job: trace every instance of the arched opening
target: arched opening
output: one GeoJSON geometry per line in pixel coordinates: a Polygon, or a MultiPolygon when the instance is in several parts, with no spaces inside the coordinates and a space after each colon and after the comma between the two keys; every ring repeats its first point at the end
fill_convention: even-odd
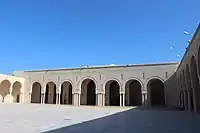
{"type": "Polygon", "coordinates": [[[105,86],[105,105],[108,106],[120,106],[120,93],[119,91],[120,87],[117,81],[113,80],[111,80],[107,82],[105,86]]]}
{"type": "Polygon", "coordinates": [[[82,82],[81,87],[81,105],[96,105],[96,95],[95,88],[96,90],[96,85],[94,81],[90,79],[86,79],[82,82]]]}
{"type": "Polygon", "coordinates": [[[126,83],[125,88],[125,92],[126,96],[125,101],[126,106],[138,106],[142,104],[142,87],[141,83],[137,80],[130,80],[126,83]]]}
{"type": "Polygon", "coordinates": [[[185,71],[183,68],[182,73],[182,81],[183,91],[183,95],[185,95],[184,98],[184,105],[185,109],[188,109],[188,105],[187,96],[186,88],[186,84],[185,80],[186,82],[185,77],[186,79],[185,75],[185,71]]]}
{"type": "Polygon", "coordinates": [[[70,82],[66,81],[64,82],[63,83],[61,87],[60,102],[60,104],[65,104],[72,105],[72,84],[70,82]]]}
{"type": "Polygon", "coordinates": [[[164,87],[164,83],[159,79],[152,79],[148,82],[147,86],[149,95],[150,104],[153,106],[160,106],[165,105],[165,100],[164,87]]]}
{"type": "Polygon", "coordinates": [[[196,61],[194,55],[191,59],[191,77],[194,91],[195,95],[196,109],[197,112],[200,112],[200,92],[199,83],[197,70],[197,66],[196,61]]]}
{"type": "Polygon", "coordinates": [[[10,94],[10,89],[11,85],[10,81],[6,80],[3,80],[0,85],[0,94],[2,97],[2,102],[6,102],[5,99],[6,101],[5,97],[10,94]]]}
{"type": "Polygon", "coordinates": [[[13,88],[12,86],[13,90],[12,89],[13,102],[15,103],[19,103],[20,101],[20,97],[21,87],[21,83],[17,81],[13,84],[13,88]]]}
{"type": "Polygon", "coordinates": [[[199,46],[198,53],[198,70],[200,76],[200,48],[199,46]]]}
{"type": "Polygon", "coordinates": [[[45,99],[45,103],[48,104],[56,104],[56,84],[53,82],[49,82],[49,84],[48,82],[46,86],[45,99]]]}
{"type": "Polygon", "coordinates": [[[191,85],[191,80],[189,66],[187,63],[186,68],[186,76],[187,82],[186,80],[187,84],[189,96],[188,99],[190,99],[189,102],[190,100],[191,110],[192,111],[194,111],[194,106],[193,93],[191,85]]]}
{"type": "Polygon", "coordinates": [[[37,82],[35,82],[34,84],[33,82],[32,88],[31,99],[31,103],[41,103],[41,84],[37,82]]]}

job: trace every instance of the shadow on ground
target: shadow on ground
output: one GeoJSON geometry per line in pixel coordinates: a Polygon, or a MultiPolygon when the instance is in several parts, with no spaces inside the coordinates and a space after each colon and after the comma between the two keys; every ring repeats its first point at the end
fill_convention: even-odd
{"type": "Polygon", "coordinates": [[[199,115],[195,115],[187,112],[173,110],[175,111],[170,111],[169,109],[155,108],[149,110],[137,108],[136,109],[132,109],[112,115],[89,121],[84,122],[77,124],[61,128],[49,131],[48,131],[42,133],[199,133],[200,129],[198,123],[200,123],[200,119],[199,115]]]}

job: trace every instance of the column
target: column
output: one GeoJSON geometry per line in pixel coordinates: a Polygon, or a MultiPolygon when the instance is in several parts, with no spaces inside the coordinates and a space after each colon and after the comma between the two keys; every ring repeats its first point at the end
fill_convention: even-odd
{"type": "Polygon", "coordinates": [[[188,109],[191,113],[191,104],[190,95],[190,91],[188,90],[186,91],[188,92],[187,95],[188,99],[187,97],[188,103],[188,109]]]}
{"type": "Polygon", "coordinates": [[[73,94],[73,98],[74,104],[75,106],[79,106],[80,104],[80,97],[79,99],[80,95],[78,93],[74,93],[76,94],[73,94]]]}
{"type": "Polygon", "coordinates": [[[122,96],[123,94],[123,106],[125,106],[125,94],[123,92],[122,96]]]}
{"type": "Polygon", "coordinates": [[[41,104],[43,104],[43,93],[41,93],[41,104]]]}
{"type": "MultiPolygon", "coordinates": [[[[58,96],[58,103],[60,106],[60,97],[61,93],[59,91],[58,96]]],[[[73,96],[73,95],[72,94],[72,96],[73,96]]]]}
{"type": "Polygon", "coordinates": [[[142,107],[145,108],[145,95],[146,94],[142,93],[142,107]]]}
{"type": "Polygon", "coordinates": [[[187,110],[186,98],[186,94],[184,89],[183,94],[184,106],[185,110],[187,110]]]}
{"type": "Polygon", "coordinates": [[[102,106],[105,106],[105,94],[102,94],[102,106]]]}
{"type": "Polygon", "coordinates": [[[45,93],[46,92],[42,93],[42,104],[45,104],[45,95],[46,97],[45,93]]]}
{"type": "Polygon", "coordinates": [[[31,103],[31,97],[32,93],[30,91],[29,96],[29,103],[31,103]]]}
{"type": "Polygon", "coordinates": [[[103,94],[99,94],[101,93],[97,94],[97,106],[103,106],[102,100],[103,98],[103,94]]]}
{"type": "Polygon", "coordinates": [[[194,112],[196,113],[197,112],[196,105],[196,97],[194,88],[192,88],[193,98],[193,102],[194,112]]]}
{"type": "Polygon", "coordinates": [[[122,106],[122,94],[120,94],[120,106],[122,106]]]}

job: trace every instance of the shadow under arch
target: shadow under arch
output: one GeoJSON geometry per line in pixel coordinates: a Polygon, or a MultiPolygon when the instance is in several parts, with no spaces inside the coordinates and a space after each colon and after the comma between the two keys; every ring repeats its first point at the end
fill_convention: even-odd
{"type": "Polygon", "coordinates": [[[129,79],[125,81],[124,85],[125,91],[125,105],[128,106],[137,106],[142,105],[142,95],[143,85],[141,81],[136,78],[129,78],[129,79]]]}
{"type": "Polygon", "coordinates": [[[8,102],[6,101],[7,99],[5,97],[10,94],[11,89],[10,91],[11,83],[8,79],[5,79],[1,81],[0,86],[0,95],[2,96],[1,100],[3,100],[0,102],[8,102]]]}
{"type": "Polygon", "coordinates": [[[70,80],[66,80],[61,83],[61,87],[59,88],[61,88],[60,92],[61,90],[60,95],[60,104],[65,104],[72,105],[72,91],[73,87],[72,82],[68,81],[70,80]]]}
{"type": "Polygon", "coordinates": [[[189,95],[188,93],[188,97],[190,104],[191,110],[193,113],[194,109],[194,102],[193,98],[194,98],[193,94],[193,90],[191,84],[191,79],[189,66],[187,63],[186,68],[186,80],[187,88],[189,95]]]}
{"type": "Polygon", "coordinates": [[[12,87],[12,91],[13,101],[15,103],[19,103],[20,101],[20,97],[22,84],[18,81],[14,82],[14,83],[12,87]]]}
{"type": "Polygon", "coordinates": [[[147,81],[147,89],[148,101],[150,106],[161,106],[165,105],[165,95],[164,84],[164,80],[162,78],[158,77],[152,77],[148,80],[147,81]]]}
{"type": "Polygon", "coordinates": [[[121,85],[119,81],[115,79],[110,79],[106,81],[104,85],[105,91],[105,106],[120,106],[120,95],[121,85]]]}
{"type": "Polygon", "coordinates": [[[94,79],[90,77],[88,77],[84,78],[81,82],[81,91],[80,104],[83,105],[94,105],[92,106],[96,105],[97,101],[96,103],[96,89],[97,85],[95,80],[94,79]]]}
{"type": "Polygon", "coordinates": [[[52,81],[50,81],[46,83],[45,92],[45,104],[56,104],[56,102],[57,88],[56,83],[52,81]]]}
{"type": "Polygon", "coordinates": [[[36,83],[35,81],[32,85],[31,98],[31,103],[41,103],[41,88],[42,90],[41,85],[40,83],[36,81],[36,83]]]}
{"type": "Polygon", "coordinates": [[[198,72],[197,67],[197,65],[196,60],[194,56],[192,56],[190,64],[191,68],[191,77],[192,85],[195,96],[195,103],[194,101],[195,105],[194,105],[196,108],[196,112],[200,112],[200,88],[198,76],[197,70],[198,72]]]}

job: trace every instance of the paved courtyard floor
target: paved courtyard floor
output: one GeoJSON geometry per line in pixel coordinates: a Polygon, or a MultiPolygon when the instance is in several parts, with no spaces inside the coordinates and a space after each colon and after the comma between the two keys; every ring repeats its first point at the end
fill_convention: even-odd
{"type": "Polygon", "coordinates": [[[141,111],[138,109],[125,108],[115,107],[78,107],[70,106],[48,105],[33,105],[4,104],[0,104],[0,128],[2,133],[66,133],[200,133],[200,115],[190,113],[182,111],[160,111],[162,110],[141,111]]]}

